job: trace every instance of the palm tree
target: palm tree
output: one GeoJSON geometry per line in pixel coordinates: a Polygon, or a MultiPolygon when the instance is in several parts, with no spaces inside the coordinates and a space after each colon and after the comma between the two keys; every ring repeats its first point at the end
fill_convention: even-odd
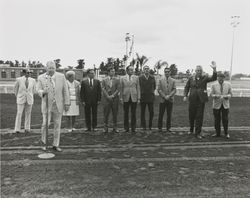
{"type": "Polygon", "coordinates": [[[157,61],[154,67],[157,71],[157,76],[159,74],[159,70],[164,66],[168,67],[168,63],[165,61],[162,62],[162,60],[158,60],[160,61],[157,61]]]}
{"type": "Polygon", "coordinates": [[[140,56],[138,55],[140,54],[136,53],[137,59],[136,59],[140,67],[140,71],[142,71],[142,67],[146,64],[146,62],[150,59],[145,56],[144,55],[140,56]]]}

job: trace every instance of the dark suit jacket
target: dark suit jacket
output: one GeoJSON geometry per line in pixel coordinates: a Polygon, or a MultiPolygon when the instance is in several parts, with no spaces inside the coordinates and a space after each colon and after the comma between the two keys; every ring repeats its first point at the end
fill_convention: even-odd
{"type": "Polygon", "coordinates": [[[139,78],[140,87],[141,97],[141,102],[147,102],[145,103],[154,102],[155,95],[156,83],[154,76],[149,75],[149,76],[148,80],[145,76],[146,75],[141,75],[139,78]]]}
{"type": "Polygon", "coordinates": [[[199,80],[194,76],[190,77],[187,82],[184,91],[184,96],[188,96],[189,91],[190,92],[189,97],[189,101],[191,102],[196,102],[198,97],[201,103],[202,102],[203,103],[208,101],[207,87],[207,83],[210,82],[215,81],[217,78],[217,74],[215,71],[212,76],[213,77],[206,76],[202,76],[199,80]]]}
{"type": "Polygon", "coordinates": [[[110,86],[110,78],[108,77],[104,79],[103,79],[102,83],[103,97],[103,101],[104,103],[108,103],[111,101],[107,98],[109,97],[107,96],[114,95],[113,101],[115,100],[119,100],[120,86],[120,80],[118,78],[114,77],[112,80],[112,86],[110,86]]]}
{"type": "Polygon", "coordinates": [[[96,79],[93,79],[93,84],[92,89],[90,86],[89,79],[86,79],[82,81],[81,86],[80,95],[81,101],[86,103],[87,104],[94,104],[101,100],[101,88],[100,81],[96,79]]]}

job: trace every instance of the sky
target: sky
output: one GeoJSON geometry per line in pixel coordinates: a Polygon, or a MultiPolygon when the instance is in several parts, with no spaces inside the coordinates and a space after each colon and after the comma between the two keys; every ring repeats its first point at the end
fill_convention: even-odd
{"type": "Polygon", "coordinates": [[[122,58],[126,52],[125,34],[134,35],[134,45],[133,52],[149,57],[148,65],[152,68],[158,60],[166,61],[170,64],[177,64],[178,70],[184,72],[188,69],[194,69],[196,65],[202,65],[205,71],[209,73],[213,71],[209,66],[212,60],[216,61],[218,70],[230,71],[232,45],[233,29],[231,25],[231,16],[240,16],[240,23],[235,30],[235,36],[232,73],[241,73],[250,74],[250,0],[245,0],[0,0],[0,60],[17,60],[22,61],[35,60],[43,63],[60,57],[62,66],[77,66],[77,60],[83,58],[88,68],[98,65],[109,57],[122,58]]]}

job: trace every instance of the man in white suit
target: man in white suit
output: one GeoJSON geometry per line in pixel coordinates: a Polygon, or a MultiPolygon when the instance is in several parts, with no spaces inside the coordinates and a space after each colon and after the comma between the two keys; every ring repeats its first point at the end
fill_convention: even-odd
{"type": "Polygon", "coordinates": [[[17,107],[17,111],[15,123],[15,127],[14,132],[19,133],[21,129],[21,121],[23,110],[25,110],[25,124],[24,126],[25,132],[30,132],[31,115],[32,107],[34,101],[34,97],[33,96],[36,91],[36,83],[35,79],[31,78],[30,75],[31,71],[29,69],[25,69],[23,70],[24,76],[17,78],[16,81],[14,88],[14,92],[16,97],[17,107]]]}
{"type": "Polygon", "coordinates": [[[229,100],[232,96],[232,92],[231,85],[229,82],[224,82],[224,79],[225,77],[223,73],[220,73],[216,76],[218,77],[218,81],[212,85],[211,90],[211,95],[213,98],[213,111],[215,122],[215,126],[216,134],[213,135],[213,137],[220,137],[221,129],[221,124],[220,126],[221,120],[222,117],[222,122],[226,138],[230,138],[230,136],[228,133],[228,117],[230,105],[229,100]]]}
{"type": "MultiPolygon", "coordinates": [[[[47,68],[47,72],[43,74],[38,77],[37,89],[38,93],[42,99],[41,110],[43,115],[42,132],[42,141],[45,145],[46,139],[45,135],[46,133],[46,116],[48,111],[48,123],[50,123],[51,115],[53,116],[54,126],[54,132],[53,149],[60,152],[62,150],[59,148],[60,138],[60,134],[61,122],[63,110],[68,111],[70,103],[69,91],[67,85],[65,75],[57,72],[56,71],[56,65],[54,61],[50,61],[46,63],[47,68]],[[46,107],[46,97],[48,97],[48,109],[46,107]]],[[[45,150],[44,146],[42,150],[45,150]]]]}
{"type": "Polygon", "coordinates": [[[121,102],[123,103],[124,111],[124,126],[125,132],[129,132],[129,108],[131,108],[131,129],[132,133],[135,133],[136,123],[136,111],[137,103],[139,103],[141,94],[140,93],[140,88],[139,79],[137,76],[133,75],[133,67],[131,66],[130,65],[127,69],[127,75],[122,78],[121,79],[121,93],[120,91],[121,97],[121,102]]]}

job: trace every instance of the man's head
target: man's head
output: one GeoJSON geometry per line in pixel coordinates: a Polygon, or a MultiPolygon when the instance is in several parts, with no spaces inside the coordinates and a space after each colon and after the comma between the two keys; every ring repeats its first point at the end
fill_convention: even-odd
{"type": "Polygon", "coordinates": [[[46,64],[47,75],[53,76],[56,70],[56,65],[54,61],[48,61],[46,64]]]}
{"type": "Polygon", "coordinates": [[[108,74],[110,77],[114,77],[115,75],[115,69],[112,67],[108,69],[108,74]]]}
{"type": "Polygon", "coordinates": [[[164,70],[165,76],[167,79],[170,75],[170,68],[166,67],[164,70]]]}
{"type": "Polygon", "coordinates": [[[24,70],[22,71],[26,78],[29,77],[31,76],[29,75],[33,72],[27,68],[26,69],[22,69],[24,70]]]}
{"type": "Polygon", "coordinates": [[[218,82],[221,84],[224,82],[225,76],[222,72],[218,72],[217,77],[218,82]]]}
{"type": "Polygon", "coordinates": [[[203,72],[203,70],[202,66],[198,65],[198,67],[197,65],[195,71],[196,73],[196,77],[201,77],[203,72]]]}
{"type": "Polygon", "coordinates": [[[75,72],[73,71],[69,71],[67,72],[66,73],[66,79],[70,81],[71,82],[73,82],[75,79],[75,72]]]}
{"type": "Polygon", "coordinates": [[[150,69],[148,65],[145,65],[143,69],[145,75],[149,75],[150,69]]]}
{"type": "Polygon", "coordinates": [[[88,77],[91,79],[93,79],[95,75],[95,73],[94,69],[88,69],[87,72],[88,77]]]}
{"type": "Polygon", "coordinates": [[[132,75],[134,70],[133,66],[128,66],[127,69],[127,73],[128,75],[132,75]]]}

